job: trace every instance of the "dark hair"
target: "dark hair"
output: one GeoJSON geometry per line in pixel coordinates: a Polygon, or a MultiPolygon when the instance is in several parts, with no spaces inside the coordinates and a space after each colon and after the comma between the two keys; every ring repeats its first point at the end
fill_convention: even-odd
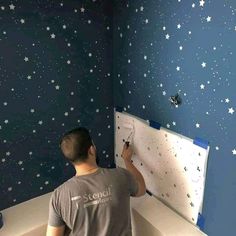
{"type": "Polygon", "coordinates": [[[64,155],[69,161],[73,163],[77,162],[81,162],[85,161],[88,157],[88,151],[90,147],[93,143],[90,135],[88,130],[87,129],[83,127],[79,127],[71,130],[63,135],[60,142],[60,147],[64,155]]]}

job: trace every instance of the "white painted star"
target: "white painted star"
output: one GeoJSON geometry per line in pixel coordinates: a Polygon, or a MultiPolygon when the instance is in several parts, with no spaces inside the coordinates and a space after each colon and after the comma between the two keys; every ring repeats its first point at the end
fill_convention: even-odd
{"type": "Polygon", "coordinates": [[[235,111],[232,107],[230,108],[228,108],[228,112],[229,114],[233,114],[235,111]]]}
{"type": "Polygon", "coordinates": [[[67,64],[71,64],[71,61],[69,60],[67,60],[67,64]]]}
{"type": "Polygon", "coordinates": [[[199,3],[200,6],[204,7],[205,1],[203,0],[201,0],[199,3]]]}
{"type": "Polygon", "coordinates": [[[236,155],[236,149],[233,149],[232,152],[233,155],[236,155]]]}
{"type": "Polygon", "coordinates": [[[180,45],[179,50],[183,50],[183,46],[181,46],[180,45]]]}
{"type": "Polygon", "coordinates": [[[142,5],[140,8],[140,11],[143,11],[144,9],[144,7],[142,5]]]}
{"type": "Polygon", "coordinates": [[[31,76],[29,74],[27,77],[28,80],[31,80],[31,76]]]}
{"type": "Polygon", "coordinates": [[[229,98],[226,98],[225,101],[225,103],[229,103],[230,102],[229,98]]]}
{"type": "Polygon", "coordinates": [[[192,8],[195,8],[195,3],[193,3],[192,6],[192,8]]]}
{"type": "Polygon", "coordinates": [[[49,31],[50,29],[50,27],[46,27],[46,30],[49,31]]]}
{"type": "Polygon", "coordinates": [[[178,65],[176,68],[177,71],[180,71],[180,67],[178,65]]]}
{"type": "Polygon", "coordinates": [[[82,13],[85,12],[85,8],[81,7],[80,10],[82,13]]]}
{"type": "Polygon", "coordinates": [[[8,103],[6,102],[2,103],[5,105],[3,106],[7,106],[8,103]]]}
{"type": "Polygon", "coordinates": [[[66,29],[66,25],[61,26],[64,28],[62,29],[66,29]]]}
{"type": "Polygon", "coordinates": [[[165,126],[168,128],[170,128],[170,124],[169,123],[165,126]]]}
{"type": "Polygon", "coordinates": [[[36,111],[34,109],[30,109],[30,112],[33,113],[36,111]]]}
{"type": "Polygon", "coordinates": [[[180,29],[181,28],[181,24],[178,24],[177,27],[177,29],[180,29]]]}
{"type": "Polygon", "coordinates": [[[5,10],[5,7],[3,6],[1,6],[1,10],[5,10]]]}
{"type": "Polygon", "coordinates": [[[144,56],[144,60],[147,60],[147,56],[145,54],[144,56]]]}
{"type": "Polygon", "coordinates": [[[145,105],[142,105],[142,108],[145,109],[145,105]]]}
{"type": "Polygon", "coordinates": [[[59,90],[61,88],[59,87],[61,86],[57,85],[55,86],[56,90],[59,90]]]}
{"type": "Polygon", "coordinates": [[[200,128],[200,124],[198,123],[196,123],[196,128],[200,128]]]}
{"type": "Polygon", "coordinates": [[[53,33],[52,35],[51,33],[51,38],[54,39],[55,39],[56,35],[53,33]]]}
{"type": "Polygon", "coordinates": [[[207,18],[207,22],[211,22],[211,17],[209,15],[207,18]]]}
{"type": "Polygon", "coordinates": [[[22,19],[19,21],[23,24],[26,22],[24,21],[26,20],[22,19]]]}
{"type": "Polygon", "coordinates": [[[173,126],[176,126],[176,122],[172,121],[174,122],[172,122],[173,126]]]}
{"type": "Polygon", "coordinates": [[[205,87],[205,85],[201,84],[200,87],[202,89],[206,88],[205,87]]]}
{"type": "Polygon", "coordinates": [[[146,18],[145,23],[148,24],[149,22],[148,18],[147,20],[146,18]]]}
{"type": "Polygon", "coordinates": [[[164,32],[166,29],[166,27],[164,25],[163,28],[164,32]]]}
{"type": "Polygon", "coordinates": [[[37,123],[40,125],[44,124],[43,123],[43,121],[41,120],[37,123]]]}
{"type": "Polygon", "coordinates": [[[29,61],[29,59],[30,58],[26,57],[24,59],[25,62],[29,61]]]}
{"type": "Polygon", "coordinates": [[[218,152],[219,148],[217,145],[215,148],[218,152]]]}
{"type": "Polygon", "coordinates": [[[166,34],[165,36],[167,40],[170,38],[169,34],[166,34]]]}
{"type": "Polygon", "coordinates": [[[10,156],[12,154],[9,152],[10,151],[6,152],[6,156],[10,156]]]}
{"type": "Polygon", "coordinates": [[[9,5],[10,9],[10,10],[14,10],[15,8],[15,7],[13,4],[9,5]]]}
{"type": "Polygon", "coordinates": [[[164,91],[162,93],[164,97],[166,95],[166,91],[164,91]]]}
{"type": "Polygon", "coordinates": [[[204,62],[201,64],[204,69],[206,67],[206,63],[204,62]]]}
{"type": "Polygon", "coordinates": [[[89,53],[88,56],[91,57],[92,57],[92,53],[89,53]]]}
{"type": "Polygon", "coordinates": [[[66,112],[64,114],[65,116],[69,116],[67,115],[70,113],[66,112]]]}
{"type": "Polygon", "coordinates": [[[7,124],[10,122],[8,120],[4,120],[4,123],[7,124]]]}

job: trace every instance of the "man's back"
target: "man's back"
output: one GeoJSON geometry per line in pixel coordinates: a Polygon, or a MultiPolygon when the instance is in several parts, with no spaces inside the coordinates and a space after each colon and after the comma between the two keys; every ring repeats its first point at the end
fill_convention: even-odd
{"type": "Polygon", "coordinates": [[[57,188],[52,195],[49,207],[49,225],[56,226],[66,225],[70,236],[128,236],[132,235],[131,229],[130,212],[130,196],[135,196],[138,190],[138,185],[133,176],[126,170],[122,168],[111,169],[99,168],[97,171],[91,174],[73,177],[57,188]]]}

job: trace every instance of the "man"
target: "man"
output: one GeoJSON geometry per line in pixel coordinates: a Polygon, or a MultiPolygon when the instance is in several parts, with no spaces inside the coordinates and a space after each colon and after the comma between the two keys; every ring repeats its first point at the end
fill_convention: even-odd
{"type": "Polygon", "coordinates": [[[71,130],[63,136],[60,145],[61,149],[66,159],[73,164],[76,171],[76,175],[54,190],[50,200],[49,209],[49,216],[47,232],[47,236],[60,236],[64,235],[77,236],[131,236],[130,196],[138,197],[144,195],[146,191],[145,183],[141,174],[131,162],[132,152],[130,145],[124,144],[122,155],[126,169],[120,168],[110,169],[98,167],[96,163],[96,148],[91,138],[87,129],[81,127],[71,130]]]}

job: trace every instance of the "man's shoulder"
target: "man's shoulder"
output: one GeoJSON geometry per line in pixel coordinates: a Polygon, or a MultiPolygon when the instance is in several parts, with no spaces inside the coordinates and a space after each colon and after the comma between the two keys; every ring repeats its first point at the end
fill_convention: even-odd
{"type": "Polygon", "coordinates": [[[64,191],[68,190],[69,187],[73,181],[74,177],[74,176],[72,177],[71,178],[67,180],[63,183],[55,188],[53,192],[53,195],[58,195],[62,192],[66,192],[64,191]]]}
{"type": "Polygon", "coordinates": [[[112,175],[125,175],[129,174],[127,170],[125,168],[117,166],[116,168],[103,168],[103,172],[106,174],[107,173],[108,175],[108,173],[112,175]]]}
{"type": "Polygon", "coordinates": [[[121,173],[128,171],[126,169],[118,166],[115,167],[117,168],[102,168],[102,170],[106,172],[106,171],[109,172],[115,172],[113,173],[118,172],[123,172],[121,173]]]}

